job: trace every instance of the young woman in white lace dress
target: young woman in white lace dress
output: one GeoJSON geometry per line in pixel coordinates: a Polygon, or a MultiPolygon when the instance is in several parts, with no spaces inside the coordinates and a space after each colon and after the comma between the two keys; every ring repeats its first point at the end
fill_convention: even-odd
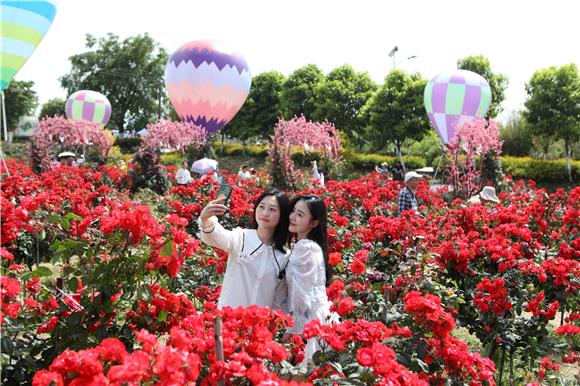
{"type": "MultiPolygon", "coordinates": [[[[323,200],[319,197],[314,195],[301,195],[293,198],[290,203],[289,231],[297,240],[291,251],[286,276],[286,280],[288,288],[288,310],[294,321],[294,327],[286,331],[291,334],[302,334],[305,324],[317,318],[323,323],[329,323],[331,318],[329,301],[326,294],[326,285],[332,274],[328,262],[327,218],[326,207],[323,200]]],[[[315,339],[309,339],[305,351],[305,358],[300,367],[306,367],[311,360],[314,353],[320,348],[315,339]]]]}
{"type": "Polygon", "coordinates": [[[255,201],[253,229],[236,228],[232,230],[225,230],[216,217],[223,215],[227,209],[222,199],[210,201],[200,214],[199,220],[201,240],[207,244],[224,250],[228,253],[227,266],[218,303],[219,308],[229,306],[233,308],[255,305],[277,309],[282,308],[282,303],[286,300],[287,292],[283,272],[286,267],[288,260],[285,246],[288,239],[288,223],[289,201],[286,195],[274,188],[266,191],[255,201]]]}

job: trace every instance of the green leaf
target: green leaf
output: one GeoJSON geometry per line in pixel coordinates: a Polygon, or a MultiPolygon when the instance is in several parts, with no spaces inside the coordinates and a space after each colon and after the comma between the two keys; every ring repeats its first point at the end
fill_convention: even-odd
{"type": "Polygon", "coordinates": [[[161,310],[159,314],[157,319],[159,322],[163,322],[167,320],[168,313],[167,310],[161,310]]]}
{"type": "Polygon", "coordinates": [[[82,221],[83,219],[82,217],[77,215],[73,213],[68,213],[64,216],[69,220],[82,221]]]}
{"type": "Polygon", "coordinates": [[[163,256],[172,256],[174,248],[174,245],[172,240],[167,240],[164,244],[161,250],[160,255],[163,256]]]}
{"type": "Polygon", "coordinates": [[[55,273],[48,267],[44,266],[39,266],[38,268],[33,271],[32,270],[31,276],[34,278],[50,276],[51,276],[55,273]]]}
{"type": "Polygon", "coordinates": [[[61,227],[67,231],[69,230],[70,226],[70,221],[68,219],[64,218],[63,217],[60,221],[60,223],[61,227]]]}
{"type": "Polygon", "coordinates": [[[53,223],[57,223],[61,220],[61,216],[60,216],[56,214],[51,214],[47,216],[46,215],[45,220],[48,222],[53,223]]]}

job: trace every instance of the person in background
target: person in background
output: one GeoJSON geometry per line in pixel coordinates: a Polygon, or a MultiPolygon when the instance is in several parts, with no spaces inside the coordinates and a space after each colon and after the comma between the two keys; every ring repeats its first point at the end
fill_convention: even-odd
{"type": "Polygon", "coordinates": [[[189,171],[187,162],[185,161],[184,161],[181,168],[177,171],[176,176],[175,176],[177,184],[181,186],[187,186],[190,182],[194,181],[193,180],[189,171]]]}
{"type": "Polygon", "coordinates": [[[257,185],[259,182],[259,178],[257,172],[257,170],[253,168],[250,168],[250,179],[256,183],[257,185]]]}
{"type": "Polygon", "coordinates": [[[121,159],[119,162],[119,168],[123,173],[127,173],[128,169],[127,165],[124,160],[121,159]]]}
{"type": "Polygon", "coordinates": [[[313,184],[322,187],[326,186],[325,185],[325,177],[323,173],[319,172],[317,165],[317,161],[315,159],[313,162],[312,160],[313,172],[313,184]]]}
{"type": "Polygon", "coordinates": [[[405,174],[403,165],[402,165],[401,161],[396,161],[392,170],[393,178],[393,180],[398,181],[402,183],[404,180],[404,174],[405,174]]]}
{"type": "Polygon", "coordinates": [[[414,210],[419,216],[418,210],[418,206],[416,197],[415,192],[421,180],[424,179],[424,176],[414,171],[412,171],[405,174],[404,181],[406,185],[400,192],[398,196],[398,204],[397,217],[401,217],[402,213],[409,210],[414,210]]]}
{"type": "Polygon", "coordinates": [[[485,186],[481,192],[471,197],[466,203],[467,206],[482,205],[494,203],[499,203],[500,201],[496,194],[495,188],[491,186],[485,186]]]}
{"type": "Polygon", "coordinates": [[[380,167],[376,166],[375,167],[376,172],[381,173],[379,174],[384,174],[388,175],[389,173],[388,167],[389,167],[388,163],[386,162],[382,162],[384,163],[381,163],[380,167]]]}
{"type": "Polygon", "coordinates": [[[250,178],[251,176],[249,170],[249,166],[247,165],[242,165],[238,173],[238,177],[241,179],[246,180],[250,178]]]}

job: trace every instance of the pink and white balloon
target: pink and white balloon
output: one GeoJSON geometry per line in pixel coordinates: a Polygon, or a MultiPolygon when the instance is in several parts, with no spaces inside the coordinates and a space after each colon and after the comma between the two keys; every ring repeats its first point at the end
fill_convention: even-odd
{"type": "Polygon", "coordinates": [[[96,123],[103,127],[107,124],[111,116],[111,105],[106,96],[98,92],[90,90],[80,90],[70,95],[66,102],[65,110],[67,118],[70,119],[79,121],[83,120],[96,123]]]}
{"type": "Polygon", "coordinates": [[[491,103],[491,89],[487,81],[477,73],[465,70],[455,70],[455,71],[440,73],[428,82],[424,91],[424,104],[430,120],[445,145],[452,139],[456,128],[465,121],[470,121],[477,117],[485,117],[491,103]]]}

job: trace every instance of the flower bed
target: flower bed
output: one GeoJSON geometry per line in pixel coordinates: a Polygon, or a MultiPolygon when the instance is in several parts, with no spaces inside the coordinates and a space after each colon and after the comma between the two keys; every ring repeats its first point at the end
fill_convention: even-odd
{"type": "MultiPolygon", "coordinates": [[[[58,168],[37,176],[23,165],[8,160],[12,176],[2,180],[1,276],[2,382],[31,382],[35,385],[68,384],[183,384],[196,381],[211,385],[223,378],[227,384],[290,385],[290,375],[300,373],[303,343],[299,338],[283,344],[280,337],[292,319],[279,313],[257,307],[219,311],[215,308],[225,261],[224,253],[200,244],[194,219],[219,187],[210,179],[198,180],[188,187],[175,187],[162,196],[145,190],[132,196],[124,187],[127,176],[117,168],[58,168]],[[223,318],[224,362],[216,361],[212,322],[219,313],[223,318]]],[[[315,356],[317,366],[304,374],[307,381],[318,384],[476,384],[556,382],[559,364],[578,362],[580,259],[580,188],[548,194],[531,183],[507,183],[508,189],[500,193],[502,203],[493,210],[482,207],[465,207],[459,199],[448,203],[445,192],[431,192],[425,184],[417,191],[424,217],[394,217],[399,184],[375,173],[357,180],[341,182],[329,181],[324,189],[305,189],[323,196],[329,208],[330,257],[336,276],[326,291],[342,321],[331,329],[313,322],[306,327],[305,336],[318,339],[330,350],[315,356]],[[453,335],[456,326],[466,327],[483,348],[479,353],[453,335]],[[553,320],[563,325],[554,332],[553,320]]],[[[262,191],[257,187],[226,173],[225,179],[235,186],[225,224],[248,225],[254,200],[262,191]]]]}

